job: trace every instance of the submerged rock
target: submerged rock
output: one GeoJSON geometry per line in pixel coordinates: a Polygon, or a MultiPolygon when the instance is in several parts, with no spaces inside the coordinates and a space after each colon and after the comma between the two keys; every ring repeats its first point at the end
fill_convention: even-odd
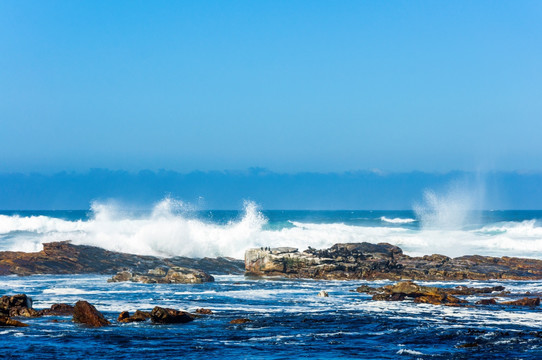
{"type": "MultiPolygon", "coordinates": [[[[542,279],[542,260],[503,257],[467,256],[452,258],[437,254],[420,257],[412,257],[405,255],[399,247],[384,243],[375,244],[365,243],[356,243],[336,244],[329,249],[317,250],[310,248],[302,252],[294,248],[266,248],[250,249],[245,252],[245,267],[247,276],[280,276],[296,278],[330,279],[334,280],[347,279],[357,279],[374,280],[378,279],[399,280],[459,280],[470,279],[474,280],[507,279],[523,280],[542,279]]],[[[469,295],[464,293],[465,289],[458,289],[458,295],[469,295]]]]}
{"type": "Polygon", "coordinates": [[[146,274],[134,273],[127,271],[122,271],[113,276],[108,282],[121,282],[126,281],[146,283],[171,283],[194,284],[209,282],[213,282],[214,278],[206,272],[200,270],[181,267],[175,267],[167,268],[159,267],[161,268],[150,269],[146,274]]]}
{"type": "Polygon", "coordinates": [[[198,314],[209,315],[213,314],[213,313],[210,309],[200,308],[196,310],[197,315],[198,314]]]}
{"type": "Polygon", "coordinates": [[[233,324],[243,324],[247,323],[252,322],[252,320],[245,318],[239,318],[237,319],[232,320],[228,323],[233,324]]]}
{"type": "Polygon", "coordinates": [[[190,314],[185,312],[173,309],[167,308],[163,308],[156,306],[151,312],[151,322],[158,324],[168,324],[185,323],[193,321],[194,317],[190,314]]]}
{"type": "Polygon", "coordinates": [[[81,323],[89,326],[96,327],[100,327],[110,325],[110,323],[94,306],[89,303],[85,301],[78,301],[75,305],[73,315],[73,321],[77,323],[81,323]]]}

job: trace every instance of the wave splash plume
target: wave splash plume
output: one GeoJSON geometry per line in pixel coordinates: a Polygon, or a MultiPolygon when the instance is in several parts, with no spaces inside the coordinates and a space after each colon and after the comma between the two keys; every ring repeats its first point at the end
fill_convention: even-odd
{"type": "Polygon", "coordinates": [[[289,246],[304,250],[310,246],[314,248],[327,248],[337,243],[360,242],[380,243],[385,242],[399,246],[409,255],[423,255],[437,253],[453,257],[469,254],[499,256],[542,257],[542,212],[526,212],[519,215],[514,212],[484,212],[484,221],[479,221],[479,216],[460,211],[459,202],[446,203],[445,198],[428,194],[425,205],[414,212],[392,212],[353,211],[333,212],[288,211],[260,211],[254,202],[245,202],[244,210],[219,219],[219,212],[206,212],[207,217],[181,202],[167,198],[156,204],[152,210],[144,213],[131,212],[120,206],[110,203],[93,203],[89,215],[72,219],[43,212],[25,216],[13,214],[0,215],[0,250],[24,251],[29,252],[40,251],[44,242],[71,240],[75,244],[97,246],[109,250],[142,255],[204,257],[228,256],[242,259],[246,249],[256,247],[270,247],[289,246]]]}

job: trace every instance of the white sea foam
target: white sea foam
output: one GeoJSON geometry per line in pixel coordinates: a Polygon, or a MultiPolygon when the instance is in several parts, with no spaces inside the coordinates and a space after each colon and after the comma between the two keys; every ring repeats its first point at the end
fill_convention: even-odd
{"type": "Polygon", "coordinates": [[[383,215],[380,219],[384,222],[396,224],[403,224],[412,223],[416,221],[415,219],[407,218],[391,218],[391,219],[384,216],[383,215]]]}
{"type": "Polygon", "coordinates": [[[407,349],[401,349],[397,351],[397,354],[400,355],[406,354],[407,355],[424,355],[424,354],[418,351],[407,349]]]}
{"type": "MultiPolygon", "coordinates": [[[[0,215],[0,250],[29,251],[39,251],[43,242],[70,240],[74,243],[98,246],[109,250],[146,255],[203,257],[208,256],[229,256],[243,259],[245,249],[266,246],[290,246],[303,250],[310,246],[314,248],[326,248],[336,243],[359,242],[364,241],[374,243],[387,242],[401,247],[409,255],[419,255],[437,253],[453,256],[477,253],[482,255],[540,257],[542,253],[542,226],[535,221],[507,222],[488,225],[474,229],[465,229],[459,225],[462,221],[456,206],[451,206],[454,210],[444,210],[451,207],[431,197],[434,204],[432,211],[419,211],[420,221],[424,224],[419,231],[399,226],[360,226],[337,223],[326,224],[291,221],[293,227],[271,230],[266,227],[268,221],[254,203],[246,202],[244,214],[238,219],[222,225],[195,218],[177,210],[184,205],[167,198],[159,203],[150,214],[134,216],[111,204],[93,204],[92,209],[93,216],[87,220],[71,221],[43,216],[31,216],[27,217],[0,215]],[[446,221],[445,213],[450,214],[452,220],[446,221]]],[[[388,219],[397,223],[411,219],[388,219]]]]}

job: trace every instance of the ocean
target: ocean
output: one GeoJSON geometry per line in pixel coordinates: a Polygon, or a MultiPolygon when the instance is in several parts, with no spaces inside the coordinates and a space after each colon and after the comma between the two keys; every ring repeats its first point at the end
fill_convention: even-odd
{"type": "MultiPolygon", "coordinates": [[[[106,275],[36,275],[26,277],[0,276],[0,295],[25,293],[33,298],[35,309],[45,308],[55,303],[87,300],[114,323],[110,327],[92,329],[73,324],[69,317],[45,317],[21,320],[29,324],[28,328],[0,328],[0,358],[23,359],[134,359],[194,358],[277,359],[305,358],[318,359],[472,359],[542,359],[542,314],[540,309],[496,305],[467,307],[452,307],[400,302],[371,301],[370,296],[353,291],[360,285],[381,286],[392,282],[290,280],[286,279],[252,279],[239,275],[216,275],[216,282],[196,285],[163,284],[108,283],[106,275]],[[155,305],[190,311],[204,307],[215,313],[183,325],[121,324],[114,321],[121,311],[151,310],[155,305]],[[253,321],[233,326],[229,320],[244,317],[253,321]],[[317,297],[319,290],[326,290],[330,297],[317,297]]],[[[150,210],[130,209],[112,204],[93,204],[90,210],[72,211],[0,211],[0,250],[40,251],[42,242],[66,240],[131,253],[164,256],[227,256],[241,258],[248,247],[281,246],[322,248],[345,242],[387,242],[401,247],[407,255],[421,255],[439,253],[451,256],[471,254],[542,258],[542,211],[467,211],[459,206],[426,206],[407,211],[299,211],[261,210],[253,203],[247,202],[243,211],[200,211],[167,198],[150,210]]],[[[419,282],[425,285],[448,287],[463,285],[481,287],[502,285],[513,294],[541,295],[542,281],[465,281],[461,282],[419,282]]],[[[473,304],[480,296],[468,296],[467,300],[473,304]]]]}

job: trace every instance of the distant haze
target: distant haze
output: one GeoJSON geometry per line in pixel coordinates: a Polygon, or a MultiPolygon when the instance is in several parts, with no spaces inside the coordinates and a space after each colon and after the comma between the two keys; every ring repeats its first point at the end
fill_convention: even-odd
{"type": "Polygon", "coordinates": [[[6,173],[0,175],[0,209],[11,210],[88,209],[93,201],[105,202],[114,201],[128,207],[150,208],[159,201],[167,197],[184,201],[191,209],[242,209],[244,200],[252,200],[263,209],[384,209],[417,209],[426,202],[430,206],[447,207],[452,206],[464,211],[482,209],[542,209],[542,174],[507,172],[477,173],[467,172],[433,173],[413,172],[401,173],[361,172],[329,173],[299,173],[291,174],[277,173],[258,168],[243,171],[226,171],[181,173],[172,171],[151,171],[131,172],[97,169],[82,173],[70,173],[64,172],[51,175],[6,173]]]}

